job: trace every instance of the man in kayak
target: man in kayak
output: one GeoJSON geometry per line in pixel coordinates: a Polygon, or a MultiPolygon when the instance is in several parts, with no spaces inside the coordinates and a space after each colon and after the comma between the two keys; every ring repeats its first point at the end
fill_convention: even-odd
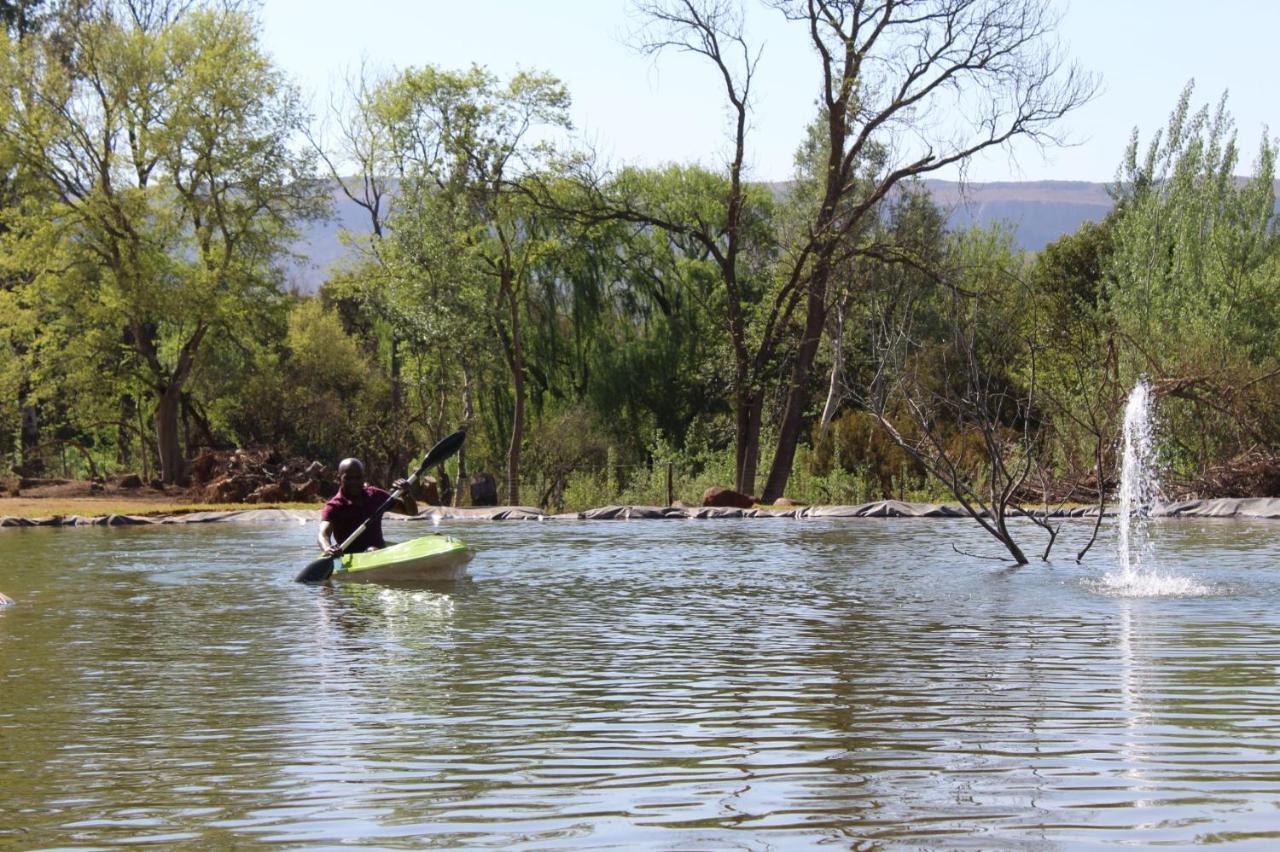
{"type": "MultiPolygon", "coordinates": [[[[368,518],[370,523],[347,551],[352,553],[386,547],[381,528],[381,515],[374,515],[390,495],[388,491],[366,484],[364,466],[357,458],[346,458],[338,465],[340,484],[338,493],[327,501],[321,512],[321,522],[318,535],[318,544],[327,556],[336,554],[340,545],[368,518]]],[[[400,495],[390,508],[405,515],[417,515],[418,507],[410,491],[411,482],[402,478],[392,483],[393,489],[400,490],[400,495]]]]}

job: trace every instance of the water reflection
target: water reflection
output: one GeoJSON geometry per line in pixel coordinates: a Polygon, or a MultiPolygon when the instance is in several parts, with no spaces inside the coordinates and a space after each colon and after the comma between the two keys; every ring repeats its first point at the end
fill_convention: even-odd
{"type": "Polygon", "coordinates": [[[1280,616],[1280,528],[1238,523],[1160,528],[1161,562],[1214,588],[1207,597],[1122,598],[1100,593],[1090,582],[1109,566],[1067,563],[1008,570],[956,556],[949,544],[981,545],[969,526],[937,521],[632,523],[474,525],[449,529],[480,548],[468,581],[441,588],[303,587],[290,581],[312,544],[308,529],[76,530],[6,537],[0,584],[23,602],[0,616],[0,810],[7,815],[0,846],[99,846],[144,838],[170,845],[564,846],[627,847],[879,845],[1010,847],[1273,838],[1280,773],[1271,767],[1280,742],[1280,616]]]}
{"type": "Polygon", "coordinates": [[[454,600],[450,591],[458,587],[458,583],[427,584],[423,583],[345,584],[320,586],[314,602],[327,625],[340,633],[339,639],[357,638],[371,630],[391,636],[432,634],[449,626],[454,610],[454,600]]]}

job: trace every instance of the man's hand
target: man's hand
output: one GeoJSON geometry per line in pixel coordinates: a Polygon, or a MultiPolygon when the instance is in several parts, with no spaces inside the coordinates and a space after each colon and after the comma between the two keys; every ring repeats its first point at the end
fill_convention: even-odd
{"type": "Polygon", "coordinates": [[[392,484],[393,488],[398,496],[396,503],[397,509],[400,513],[412,516],[418,514],[418,508],[412,492],[412,483],[407,478],[396,479],[392,484]]]}

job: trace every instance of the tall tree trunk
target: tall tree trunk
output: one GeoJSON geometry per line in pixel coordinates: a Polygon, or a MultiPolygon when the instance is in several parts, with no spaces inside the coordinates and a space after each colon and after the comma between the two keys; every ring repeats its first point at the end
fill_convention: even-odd
{"type": "Polygon", "coordinates": [[[735,476],[734,490],[746,494],[753,493],[754,482],[756,471],[756,458],[750,451],[751,414],[753,402],[752,395],[740,389],[735,398],[735,476]]]}
{"type": "Polygon", "coordinates": [[[117,464],[123,469],[128,470],[132,464],[131,451],[131,445],[132,437],[124,424],[130,424],[134,418],[135,401],[131,395],[126,394],[120,398],[120,424],[117,428],[117,464]]]}
{"type": "Polygon", "coordinates": [[[154,415],[161,479],[164,484],[186,484],[181,442],[179,437],[181,396],[183,388],[192,371],[197,353],[209,327],[204,321],[199,321],[192,334],[179,350],[176,364],[171,371],[162,364],[157,349],[157,328],[155,323],[134,321],[127,332],[133,347],[144,359],[154,380],[154,386],[159,392],[154,415]]]}
{"type": "Polygon", "coordinates": [[[134,405],[134,410],[137,417],[137,431],[139,442],[139,451],[142,462],[142,476],[144,481],[149,483],[152,481],[150,465],[151,456],[146,441],[146,434],[143,405],[139,403],[134,405]]]}
{"type": "Polygon", "coordinates": [[[521,448],[523,439],[525,395],[525,381],[519,313],[519,304],[515,291],[513,281],[508,280],[504,289],[507,294],[511,335],[511,367],[514,389],[514,404],[510,443],[508,450],[507,481],[508,499],[509,505],[519,505],[519,483],[521,448]]]}
{"type": "Polygon", "coordinates": [[[519,481],[521,448],[523,437],[524,400],[525,392],[522,371],[517,369],[514,376],[515,394],[511,437],[507,457],[507,478],[508,498],[510,505],[519,505],[519,481]]]}
{"type": "Polygon", "coordinates": [[[844,329],[844,312],[848,301],[846,296],[837,307],[835,313],[830,322],[829,335],[832,342],[832,366],[829,378],[828,391],[819,425],[819,434],[825,438],[844,394],[841,379],[843,369],[844,329]]]}
{"type": "Polygon", "coordinates": [[[786,404],[773,463],[760,502],[771,503],[783,495],[787,485],[801,431],[804,413],[810,402],[810,381],[813,363],[826,320],[826,274],[820,263],[809,286],[805,328],[792,371],[786,404]]]}
{"type": "Polygon", "coordinates": [[[188,453],[194,456],[196,451],[200,448],[216,449],[216,442],[208,417],[203,413],[189,394],[181,394],[181,404],[184,427],[187,439],[186,446],[188,453]]]}
{"type": "Polygon", "coordinates": [[[739,429],[737,439],[737,450],[738,472],[735,483],[735,490],[745,495],[754,495],[759,457],[759,440],[763,399],[758,391],[749,395],[745,401],[739,403],[739,429]]]}
{"type": "Polygon", "coordinates": [[[994,504],[996,516],[996,527],[999,533],[998,538],[1005,546],[1017,565],[1030,564],[1024,553],[1008,529],[1005,514],[1005,505],[1001,503],[994,504]]]}
{"type": "Polygon", "coordinates": [[[33,405],[23,405],[20,411],[20,437],[18,461],[17,469],[21,472],[33,474],[40,472],[37,467],[39,440],[39,422],[38,409],[33,405]]]}
{"type": "Polygon", "coordinates": [[[392,445],[387,452],[388,469],[385,482],[389,483],[400,477],[406,466],[402,410],[403,404],[402,359],[400,353],[399,339],[393,330],[390,336],[390,379],[391,383],[390,420],[394,424],[392,445]]]}
{"type": "Polygon", "coordinates": [[[166,484],[184,484],[185,475],[179,431],[181,388],[171,383],[159,396],[154,413],[154,418],[162,482],[166,484]]]}
{"type": "MultiPolygon", "coordinates": [[[[470,428],[474,418],[474,406],[472,381],[469,367],[465,359],[462,361],[463,387],[462,391],[464,428],[470,428]]],[[[469,488],[468,476],[466,462],[465,441],[458,451],[457,483],[454,490],[453,501],[454,508],[462,505],[464,489],[469,488]]]]}

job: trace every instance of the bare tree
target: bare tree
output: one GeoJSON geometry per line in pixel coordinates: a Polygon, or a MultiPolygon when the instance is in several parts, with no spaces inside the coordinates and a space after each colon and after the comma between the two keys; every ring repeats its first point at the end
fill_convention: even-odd
{"type": "Polygon", "coordinates": [[[748,197],[743,175],[752,83],[761,54],[745,38],[741,6],[729,0],[644,0],[636,6],[649,23],[637,41],[646,54],[679,51],[707,59],[716,69],[729,105],[731,150],[723,224],[676,216],[639,205],[619,204],[621,217],[684,234],[700,242],[717,264],[728,299],[726,320],[735,361],[736,487],[753,493],[765,380],[790,332],[791,319],[803,303],[804,319],[788,382],[778,445],[762,500],[775,500],[785,489],[810,398],[814,358],[834,301],[842,298],[833,284],[851,257],[878,251],[865,242],[879,206],[901,182],[964,163],[975,154],[1022,136],[1042,144],[1055,142],[1053,123],[1094,95],[1095,80],[1064,62],[1052,35],[1057,19],[1044,0],[843,0],[774,0],[768,4],[807,28],[821,71],[813,200],[806,224],[794,232],[792,244],[775,256],[767,299],[755,304],[743,288],[743,217],[748,197]]]}
{"type": "Polygon", "coordinates": [[[384,82],[363,65],[347,76],[345,96],[330,100],[328,126],[333,128],[332,139],[328,140],[308,127],[307,134],[308,141],[325,166],[330,178],[345,197],[364,211],[369,220],[371,238],[368,245],[359,247],[377,259],[378,242],[383,238],[394,197],[391,191],[393,181],[403,177],[407,166],[405,154],[395,145],[392,130],[374,107],[375,89],[384,82]]]}
{"type": "Polygon", "coordinates": [[[1010,528],[1009,518],[1023,515],[1050,536],[1041,558],[1047,559],[1058,531],[1048,516],[1047,505],[1040,511],[1023,507],[1028,481],[1042,471],[1041,413],[1039,409],[1039,345],[1033,305],[1022,282],[990,264],[989,259],[968,270],[940,272],[929,288],[902,289],[884,294],[886,305],[874,330],[876,375],[860,399],[895,442],[952,493],[966,513],[1002,544],[1017,565],[1029,562],[1010,528]]]}
{"type": "Polygon", "coordinates": [[[977,153],[1021,137],[1042,144],[1060,142],[1053,129],[1059,118],[1088,101],[1097,89],[1093,78],[1065,62],[1052,35],[1058,19],[1043,0],[777,0],[772,4],[790,19],[806,26],[821,69],[819,103],[825,121],[827,157],[821,195],[802,245],[792,252],[788,278],[806,293],[806,314],[801,340],[792,368],[777,450],[762,498],[767,501],[780,497],[786,486],[811,393],[811,370],[830,307],[829,292],[840,254],[858,251],[848,240],[883,199],[902,181],[963,164],[977,153]],[[870,160],[881,164],[874,175],[858,169],[870,160]],[[874,158],[867,156],[874,146],[880,149],[874,158]]]}
{"type": "Polygon", "coordinates": [[[779,345],[786,322],[798,302],[795,286],[775,293],[762,330],[753,343],[749,329],[754,308],[753,299],[742,281],[743,222],[749,199],[744,174],[752,83],[761,57],[760,49],[752,47],[745,36],[741,4],[731,0],[657,0],[635,4],[649,24],[636,38],[638,50],[652,56],[671,51],[691,54],[710,61],[717,71],[729,106],[731,153],[727,162],[728,182],[722,222],[682,219],[633,199],[615,199],[604,207],[618,217],[682,234],[702,246],[718,268],[726,299],[725,319],[734,360],[733,386],[735,419],[735,489],[752,495],[755,491],[765,374],[779,345]]]}

